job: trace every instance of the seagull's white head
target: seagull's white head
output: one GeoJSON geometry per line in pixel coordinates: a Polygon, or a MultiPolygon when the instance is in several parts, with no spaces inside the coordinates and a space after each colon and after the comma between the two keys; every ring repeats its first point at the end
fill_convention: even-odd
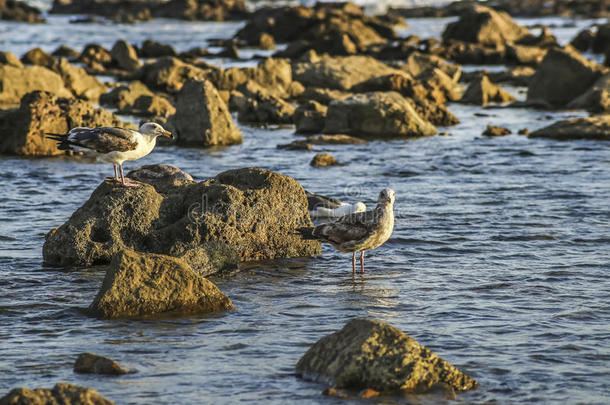
{"type": "Polygon", "coordinates": [[[395,200],[395,193],[392,189],[386,188],[381,191],[379,195],[378,203],[383,204],[388,204],[393,205],[395,200]]]}
{"type": "Polygon", "coordinates": [[[151,136],[155,138],[159,136],[163,136],[168,138],[173,139],[171,132],[167,131],[160,125],[156,123],[152,122],[148,122],[141,125],[139,129],[139,132],[145,135],[151,136]]]}

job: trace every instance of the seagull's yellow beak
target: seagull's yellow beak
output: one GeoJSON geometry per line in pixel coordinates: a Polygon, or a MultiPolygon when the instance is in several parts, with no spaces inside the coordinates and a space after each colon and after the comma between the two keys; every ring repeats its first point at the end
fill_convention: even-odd
{"type": "Polygon", "coordinates": [[[173,139],[173,136],[171,132],[169,131],[165,131],[165,129],[162,133],[162,136],[166,137],[170,139],[173,139]]]}

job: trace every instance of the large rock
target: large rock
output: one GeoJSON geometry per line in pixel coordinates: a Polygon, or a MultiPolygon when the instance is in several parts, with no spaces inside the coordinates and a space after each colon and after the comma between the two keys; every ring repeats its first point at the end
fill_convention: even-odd
{"type": "Polygon", "coordinates": [[[38,388],[33,390],[26,388],[14,388],[7,394],[0,399],[0,405],[28,404],[35,405],[67,404],[78,405],[114,405],[114,402],[107,399],[99,395],[97,391],[91,388],[61,382],[55,385],[53,389],[38,388]]]}
{"type": "Polygon", "coordinates": [[[559,121],[551,125],[530,133],[529,136],[534,138],[538,137],[545,138],[550,138],[560,140],[587,139],[598,140],[610,140],[610,114],[602,114],[602,115],[559,121]]]}
{"type": "Polygon", "coordinates": [[[531,34],[528,29],[519,25],[505,12],[498,12],[490,8],[482,6],[476,6],[463,13],[458,21],[448,24],[442,35],[443,41],[456,40],[491,45],[499,44],[509,42],[515,42],[531,34]]]}
{"type": "MultiPolygon", "coordinates": [[[[244,41],[250,45],[258,45],[262,34],[272,35],[276,42],[283,43],[301,41],[300,54],[309,49],[313,49],[320,52],[326,52],[346,54],[365,51],[370,45],[385,42],[396,37],[392,24],[380,19],[366,16],[361,8],[350,2],[338,3],[318,2],[314,8],[294,7],[262,8],[255,12],[244,27],[236,34],[236,38],[244,41]]],[[[291,56],[297,57],[298,53],[291,56]]]]}
{"type": "Polygon", "coordinates": [[[572,100],[581,95],[590,88],[601,75],[601,68],[595,63],[584,58],[570,46],[563,49],[553,49],[549,51],[540,65],[531,81],[528,89],[527,102],[547,104],[549,108],[559,108],[564,107],[572,100]]]}
{"type": "Polygon", "coordinates": [[[174,180],[131,188],[122,187],[112,182],[104,182],[94,192],[86,203],[74,213],[66,223],[47,234],[42,254],[46,263],[58,265],[87,265],[108,263],[114,254],[124,249],[179,256],[195,248],[222,245],[239,256],[240,260],[260,260],[284,257],[305,256],[320,253],[320,243],[313,241],[303,241],[293,230],[299,227],[311,226],[305,193],[299,183],[288,177],[261,169],[250,168],[224,172],[212,179],[199,183],[186,180],[174,180]]]}
{"type": "Polygon", "coordinates": [[[328,107],[325,106],[315,101],[311,100],[296,108],[294,117],[294,121],[296,128],[296,133],[304,134],[317,133],[321,132],[323,130],[328,107]]]}
{"type": "Polygon", "coordinates": [[[460,79],[462,71],[460,66],[449,62],[439,56],[426,54],[417,51],[411,53],[407,58],[405,62],[401,67],[401,69],[406,71],[414,77],[416,77],[428,70],[436,68],[440,69],[454,81],[456,82],[460,79]]]}
{"type": "Polygon", "coordinates": [[[0,130],[3,135],[0,139],[0,153],[30,156],[43,156],[63,154],[66,152],[58,150],[55,141],[45,138],[45,132],[58,133],[65,133],[74,127],[119,126],[136,128],[133,124],[125,124],[116,116],[108,111],[95,107],[87,101],[71,98],[60,98],[46,92],[36,91],[23,96],[19,109],[0,111],[0,130]]]}
{"type": "Polygon", "coordinates": [[[584,93],[580,96],[572,100],[567,106],[567,108],[574,109],[586,109],[592,112],[598,113],[599,112],[610,112],[610,73],[607,73],[602,76],[584,93]]]}
{"type": "Polygon", "coordinates": [[[16,55],[10,52],[4,51],[0,51],[0,65],[10,65],[17,68],[23,68],[23,64],[16,55]]]}
{"type": "Polygon", "coordinates": [[[32,49],[27,52],[22,56],[21,61],[24,64],[34,65],[39,66],[48,67],[52,64],[54,60],[53,56],[52,56],[40,48],[37,47],[32,49]]]}
{"type": "Polygon", "coordinates": [[[144,254],[126,250],[118,253],[113,259],[107,272],[100,290],[89,308],[94,315],[106,318],[136,317],[167,312],[192,313],[206,313],[234,309],[230,299],[211,282],[192,269],[184,260],[170,256],[148,253],[144,254]]]}
{"type": "Polygon", "coordinates": [[[484,74],[480,79],[475,80],[471,82],[461,100],[462,103],[473,104],[484,106],[491,102],[501,104],[513,101],[515,101],[514,97],[505,91],[499,86],[492,83],[484,74]]]}
{"type": "Polygon", "coordinates": [[[48,69],[38,66],[31,66],[23,68],[16,67],[8,64],[0,65],[0,106],[15,106],[19,104],[22,97],[28,93],[37,90],[41,90],[49,92],[61,97],[71,97],[72,93],[66,88],[62,77],[48,69]]]}
{"type": "Polygon", "coordinates": [[[178,59],[173,57],[163,57],[153,63],[145,65],[138,71],[138,75],[144,83],[151,88],[173,93],[178,92],[187,81],[191,79],[205,80],[208,76],[208,71],[189,64],[185,63],[178,59]]]}
{"type": "Polygon", "coordinates": [[[145,84],[139,81],[133,81],[126,85],[121,85],[112,89],[101,96],[99,101],[101,105],[108,105],[118,109],[123,110],[133,105],[138,98],[142,96],[153,96],[154,94],[145,84]]]}
{"type": "Polygon", "coordinates": [[[343,329],[321,339],[310,348],[297,364],[296,369],[303,377],[317,380],[336,387],[360,390],[369,388],[382,393],[421,393],[437,388],[444,388],[457,391],[465,391],[478,387],[477,382],[400,330],[380,321],[360,318],[348,322],[343,329]]]}
{"type": "Polygon", "coordinates": [[[287,59],[275,58],[266,58],[255,67],[237,68],[230,68],[223,71],[218,71],[210,78],[219,90],[236,90],[250,81],[254,82],[274,96],[284,98],[289,98],[294,96],[293,91],[293,78],[292,67],[290,63],[287,59]]]}
{"type": "Polygon", "coordinates": [[[70,89],[75,96],[94,102],[97,102],[102,94],[106,93],[106,86],[100,82],[97,78],[88,74],[83,68],[72,65],[65,58],[61,58],[58,62],[54,63],[51,68],[61,76],[64,81],[66,87],[70,89]]]}
{"type": "Polygon", "coordinates": [[[399,94],[395,92],[374,92],[357,94],[342,100],[334,101],[329,105],[325,122],[324,133],[339,134],[348,134],[361,137],[386,138],[405,138],[434,135],[437,131],[433,125],[420,117],[409,102],[399,94]]]}
{"type": "Polygon", "coordinates": [[[110,52],[114,62],[121,68],[128,71],[132,71],[137,69],[143,64],[138,58],[137,53],[133,46],[128,43],[124,40],[118,40],[113,46],[110,52]]]}
{"type": "Polygon", "coordinates": [[[176,114],[170,118],[170,122],[175,130],[178,144],[205,147],[217,145],[227,145],[238,144],[242,142],[242,134],[233,121],[227,106],[218,93],[215,87],[207,80],[201,81],[192,79],[185,84],[177,97],[176,114]]]}
{"type": "Polygon", "coordinates": [[[231,98],[231,104],[236,107],[238,114],[238,121],[245,123],[268,124],[291,124],[293,121],[293,116],[295,112],[295,107],[291,104],[272,94],[253,81],[248,81],[245,85],[240,88],[241,92],[234,92],[231,98]]]}
{"type": "Polygon", "coordinates": [[[0,0],[0,20],[14,21],[32,23],[41,23],[45,22],[41,15],[41,11],[37,8],[30,5],[26,1],[12,0],[0,0]]]}
{"type": "Polygon", "coordinates": [[[99,15],[115,21],[124,22],[147,21],[152,17],[165,18],[174,18],[186,20],[205,20],[220,21],[228,19],[243,19],[247,15],[244,0],[171,0],[167,1],[153,0],[127,1],[105,0],[54,0],[51,13],[66,14],[78,14],[99,15]]]}
{"type": "Polygon", "coordinates": [[[359,83],[366,81],[370,79],[395,73],[400,73],[400,70],[392,68],[385,64],[369,56],[360,56],[330,57],[326,56],[314,61],[308,62],[298,62],[293,65],[293,74],[294,80],[301,82],[304,86],[321,87],[346,91],[359,83]]]}

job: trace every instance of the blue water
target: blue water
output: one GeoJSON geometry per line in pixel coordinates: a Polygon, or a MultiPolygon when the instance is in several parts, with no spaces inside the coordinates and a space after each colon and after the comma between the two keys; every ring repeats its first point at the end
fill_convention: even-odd
{"type": "MultiPolygon", "coordinates": [[[[563,117],[584,116],[583,112],[551,113],[520,109],[491,109],[449,104],[462,123],[440,131],[451,134],[410,141],[372,142],[366,145],[316,147],[314,152],[278,151],[275,146],[295,139],[293,128],[242,128],[244,144],[216,150],[157,147],[151,155],[125,167],[156,163],[174,164],[201,180],[228,169],[249,166],[264,167],[294,177],[309,190],[372,206],[381,187],[396,189],[396,228],[388,243],[367,255],[367,273],[352,280],[350,257],[325,246],[321,256],[248,264],[234,278],[214,280],[235,304],[237,310],[212,315],[144,321],[98,320],[82,314],[99,288],[104,275],[103,268],[49,268],[42,265],[41,250],[45,233],[65,222],[112,170],[110,165],[81,162],[67,158],[32,159],[2,156],[0,167],[0,395],[15,386],[50,387],[60,380],[92,387],[119,404],[146,403],[344,403],[321,395],[324,386],[296,378],[293,367],[310,345],[355,317],[374,317],[398,327],[479,381],[480,389],[458,395],[456,403],[607,403],[610,396],[610,210],[610,144],[596,141],[559,142],[516,135],[518,128],[536,129],[563,117]],[[106,355],[139,372],[119,378],[73,374],[72,365],[78,354],[87,351],[106,355]],[[314,169],[308,165],[315,152],[330,152],[346,166],[314,169]],[[513,135],[490,139],[479,136],[488,123],[513,129],[513,135]]],[[[207,38],[232,35],[241,23],[190,23],[162,21],[132,25],[66,25],[67,17],[51,17],[49,24],[40,26],[0,23],[0,48],[20,54],[37,45],[51,51],[61,43],[80,49],[91,41],[110,46],[120,36],[136,42],[149,38],[172,44],[180,50],[202,45],[207,38]]],[[[442,21],[413,22],[417,35],[426,36],[426,28],[440,34],[442,21]]],[[[385,402],[436,403],[443,398],[426,396],[418,398],[391,398],[385,402]]]]}

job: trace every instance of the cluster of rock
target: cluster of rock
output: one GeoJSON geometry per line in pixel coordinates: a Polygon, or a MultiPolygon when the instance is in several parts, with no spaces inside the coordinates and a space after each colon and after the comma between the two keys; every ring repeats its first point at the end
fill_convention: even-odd
{"type": "Polygon", "coordinates": [[[129,1],[103,0],[54,0],[50,13],[63,14],[82,14],[102,16],[114,21],[123,22],[145,21],[154,18],[170,18],[188,20],[205,20],[218,21],[244,19],[248,14],[243,0],[171,0],[167,1],[155,0],[129,1]]]}
{"type": "Polygon", "coordinates": [[[23,404],[64,404],[87,405],[114,405],[115,403],[103,397],[94,389],[62,382],[55,385],[52,389],[38,388],[33,390],[26,388],[14,388],[7,394],[0,398],[0,405],[23,404]]]}
{"type": "Polygon", "coordinates": [[[41,11],[37,8],[30,5],[27,2],[18,0],[0,0],[0,20],[34,23],[42,23],[46,20],[41,16],[41,11]]]}
{"type": "Polygon", "coordinates": [[[602,0],[550,0],[546,1],[536,0],[495,0],[491,1],[459,0],[439,7],[429,6],[424,6],[404,8],[394,8],[389,11],[406,18],[441,17],[460,16],[464,10],[469,8],[478,3],[506,12],[514,16],[527,17],[563,16],[568,17],[568,16],[592,18],[598,18],[610,15],[610,4],[602,0]]]}

